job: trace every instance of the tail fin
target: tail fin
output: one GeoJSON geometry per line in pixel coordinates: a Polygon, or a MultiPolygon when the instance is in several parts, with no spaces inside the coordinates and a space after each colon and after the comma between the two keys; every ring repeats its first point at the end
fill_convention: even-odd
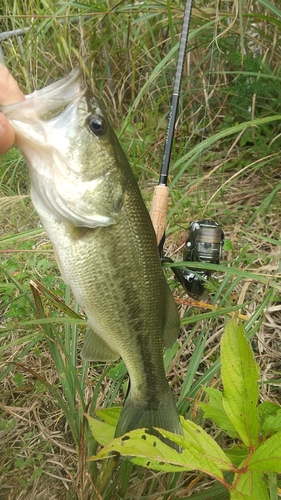
{"type": "Polygon", "coordinates": [[[169,390],[164,398],[158,401],[150,402],[137,400],[136,402],[132,397],[130,392],[127,397],[116,428],[115,437],[118,437],[132,430],[140,428],[145,428],[149,430],[149,433],[153,434],[160,438],[162,441],[179,451],[179,447],[169,440],[164,438],[151,428],[158,427],[177,434],[183,435],[178,412],[171,391],[169,390]]]}

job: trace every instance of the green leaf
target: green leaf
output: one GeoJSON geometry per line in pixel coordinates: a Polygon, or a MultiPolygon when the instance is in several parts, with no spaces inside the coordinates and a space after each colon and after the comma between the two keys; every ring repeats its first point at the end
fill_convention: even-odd
{"type": "Polygon", "coordinates": [[[270,401],[267,401],[258,405],[258,418],[260,425],[260,427],[262,427],[265,421],[269,416],[274,415],[275,415],[277,411],[281,409],[280,405],[277,404],[270,401]]]}
{"type": "Polygon", "coordinates": [[[14,462],[14,466],[20,468],[24,467],[25,463],[25,459],[21,457],[17,459],[14,462]]]}
{"type": "Polygon", "coordinates": [[[34,470],[32,475],[34,479],[41,477],[43,473],[43,471],[41,467],[38,468],[34,470]]]}
{"type": "Polygon", "coordinates": [[[251,496],[247,495],[237,491],[238,490],[231,489],[230,492],[230,500],[256,500],[251,496]]]}
{"type": "Polygon", "coordinates": [[[96,441],[103,446],[105,446],[114,439],[115,430],[120,413],[121,408],[118,407],[119,412],[115,412],[115,407],[108,409],[112,411],[98,410],[95,412],[99,417],[105,419],[105,423],[99,420],[88,415],[85,415],[88,421],[89,426],[92,434],[96,441]]]}
{"type": "MultiPolygon", "coordinates": [[[[145,466],[145,457],[149,458],[151,464],[155,454],[155,443],[161,446],[163,443],[157,438],[153,436],[153,456],[144,454],[144,441],[152,439],[149,434],[145,434],[145,440],[143,430],[140,434],[139,430],[128,433],[129,439],[125,439],[125,447],[121,438],[113,439],[118,419],[121,411],[120,406],[106,409],[96,410],[95,414],[106,422],[102,422],[88,415],[86,415],[91,431],[96,441],[104,447],[110,446],[110,451],[106,451],[105,448],[97,455],[101,458],[104,450],[107,457],[112,451],[112,447],[116,451],[127,456],[139,457],[133,462],[145,466]],[[134,448],[137,444],[142,453],[142,457],[138,456],[138,449],[133,448],[133,452],[131,447],[132,441],[134,448]],[[126,446],[130,439],[130,447],[126,446]],[[120,452],[120,439],[122,448],[120,452]],[[115,444],[118,447],[114,448],[115,444]]],[[[190,445],[193,449],[194,453],[201,454],[204,465],[204,456],[208,462],[211,458],[211,462],[221,470],[230,470],[232,465],[230,460],[214,439],[205,432],[201,427],[194,423],[181,417],[181,421],[184,433],[184,437],[159,429],[158,430],[163,436],[178,444],[182,448],[190,451],[190,445]]],[[[168,471],[169,464],[161,464],[160,469],[158,461],[154,461],[150,468],[155,468],[158,470],[164,470],[161,466],[165,466],[165,471],[168,471]]],[[[175,465],[171,464],[171,470],[175,471],[175,465]]],[[[174,452],[169,446],[165,445],[169,451],[174,452]]],[[[175,451],[177,459],[179,454],[175,451]]],[[[181,464],[179,470],[183,470],[181,464]]],[[[151,448],[148,452],[151,453],[151,448]]]]}
{"type": "Polygon", "coordinates": [[[281,431],[279,431],[260,445],[251,457],[248,463],[248,468],[251,470],[267,472],[272,472],[281,473],[281,431]]]}
{"type": "Polygon", "coordinates": [[[263,474],[257,471],[246,471],[245,473],[241,474],[239,479],[236,485],[237,490],[244,494],[248,495],[255,500],[269,500],[266,484],[265,485],[263,474]]]}
{"type": "Polygon", "coordinates": [[[232,250],[231,251],[235,250],[234,249],[233,244],[231,240],[227,238],[224,241],[223,247],[224,251],[224,252],[232,250]]]}
{"type": "Polygon", "coordinates": [[[108,372],[108,376],[115,380],[123,379],[127,371],[125,364],[122,359],[117,365],[113,365],[108,372]]]}
{"type": "Polygon", "coordinates": [[[73,318],[83,320],[82,316],[77,313],[72,309],[66,305],[64,301],[61,300],[53,293],[46,287],[36,279],[34,278],[29,282],[31,289],[36,290],[38,294],[43,295],[46,299],[52,303],[60,310],[71,318],[73,318]]]}
{"type": "Polygon", "coordinates": [[[275,403],[268,401],[263,403],[258,406],[258,416],[259,424],[262,430],[264,436],[270,435],[277,432],[281,430],[281,406],[275,403]]]}
{"type": "Polygon", "coordinates": [[[223,407],[222,400],[222,392],[217,389],[209,387],[209,388],[205,387],[204,390],[209,396],[209,400],[208,404],[202,402],[198,404],[199,408],[203,409],[205,418],[209,418],[213,420],[220,428],[224,430],[232,437],[237,437],[237,433],[232,423],[226,413],[223,407]]]}
{"type": "Polygon", "coordinates": [[[104,420],[105,423],[111,425],[109,426],[114,426],[114,428],[116,428],[122,409],[122,407],[117,406],[119,407],[111,407],[104,409],[99,409],[95,410],[95,414],[100,418],[104,420]]]}
{"type": "Polygon", "coordinates": [[[249,450],[244,445],[240,444],[236,444],[231,448],[227,449],[225,452],[228,457],[235,466],[238,467],[249,455],[249,450]]]}
{"type": "Polygon", "coordinates": [[[257,381],[259,377],[257,366],[254,360],[252,352],[245,337],[242,324],[237,324],[235,317],[228,322],[221,340],[221,361],[222,365],[221,369],[222,379],[224,387],[223,400],[223,406],[228,416],[239,435],[246,446],[253,446],[257,444],[258,438],[258,423],[257,414],[258,388],[257,381]]]}
{"type": "Polygon", "coordinates": [[[269,10],[273,13],[278,17],[281,18],[281,10],[271,2],[268,0],[258,0],[258,4],[259,3],[265,8],[269,10]]]}
{"type": "Polygon", "coordinates": [[[176,342],[170,348],[166,348],[164,354],[164,363],[165,371],[167,371],[175,357],[175,355],[179,348],[179,344],[180,343],[176,342]]]}
{"type": "Polygon", "coordinates": [[[115,429],[114,427],[110,425],[100,421],[99,420],[89,416],[87,416],[88,423],[93,436],[97,442],[103,446],[105,446],[114,439],[115,429]]]}
{"type": "Polygon", "coordinates": [[[238,476],[237,474],[234,479],[235,489],[237,493],[236,497],[233,492],[230,498],[233,500],[239,499],[256,500],[269,500],[267,489],[265,483],[263,479],[263,473],[256,471],[250,471],[248,470],[238,476]],[[243,496],[239,497],[239,492],[243,496]]]}
{"type": "Polygon", "coordinates": [[[280,494],[280,490],[278,490],[278,481],[277,474],[271,472],[267,474],[268,478],[268,483],[270,499],[273,500],[278,500],[278,491],[280,494]]]}
{"type": "Polygon", "coordinates": [[[277,413],[274,415],[269,416],[265,421],[263,425],[262,430],[264,435],[271,435],[279,431],[281,431],[281,409],[279,409],[277,413]]]}
{"type": "MultiPolygon", "coordinates": [[[[213,438],[203,430],[200,426],[189,420],[181,419],[182,426],[184,433],[184,441],[181,446],[186,447],[186,443],[194,444],[192,445],[196,446],[200,446],[204,455],[210,458],[217,463],[218,467],[222,470],[230,470],[232,465],[230,460],[221,448],[213,438]]],[[[172,433],[162,432],[164,436],[171,437],[172,433]]]]}
{"type": "Polygon", "coordinates": [[[127,433],[121,437],[115,439],[107,444],[96,456],[92,456],[89,460],[98,460],[103,458],[107,458],[116,452],[121,454],[122,456],[131,457],[133,463],[137,464],[150,469],[171,472],[197,470],[204,472],[219,480],[223,480],[223,475],[214,460],[205,456],[203,450],[191,443],[185,442],[182,436],[170,433],[166,434],[173,437],[173,441],[180,445],[186,446],[180,454],[155,436],[147,433],[145,429],[138,429],[127,433]]]}

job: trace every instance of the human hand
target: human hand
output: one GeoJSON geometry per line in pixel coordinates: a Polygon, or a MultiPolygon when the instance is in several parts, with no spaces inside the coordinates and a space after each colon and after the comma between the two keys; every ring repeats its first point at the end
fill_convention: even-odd
{"type": "MultiPolygon", "coordinates": [[[[0,63],[0,105],[6,105],[15,103],[24,100],[25,96],[18,86],[17,82],[14,79],[5,66],[0,63]]],[[[10,123],[6,117],[0,111],[0,154],[2,154],[9,150],[15,143],[15,134],[13,129],[10,123]]]]}

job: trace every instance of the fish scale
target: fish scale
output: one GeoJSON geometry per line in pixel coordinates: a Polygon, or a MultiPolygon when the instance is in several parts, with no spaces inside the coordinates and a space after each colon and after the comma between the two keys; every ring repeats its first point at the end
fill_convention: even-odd
{"type": "Polygon", "coordinates": [[[126,157],[100,103],[85,88],[79,70],[73,70],[68,77],[28,96],[26,101],[2,108],[15,128],[17,143],[26,158],[31,178],[31,197],[43,225],[53,245],[57,262],[63,278],[70,286],[77,301],[86,314],[88,322],[81,356],[87,360],[108,361],[122,357],[127,367],[130,379],[130,390],[121,413],[116,432],[116,437],[135,428],[144,427],[150,429],[160,427],[172,432],[183,434],[173,396],[165,376],[163,357],[163,345],[172,346],[180,329],[177,308],[163,274],[153,227],[136,181],[126,157]]]}

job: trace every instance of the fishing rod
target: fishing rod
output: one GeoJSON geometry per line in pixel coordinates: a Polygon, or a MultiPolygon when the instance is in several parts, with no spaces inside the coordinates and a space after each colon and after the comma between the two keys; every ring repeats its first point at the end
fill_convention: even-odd
{"type": "Polygon", "coordinates": [[[167,185],[168,181],[168,175],[176,120],[178,108],[181,85],[186,49],[188,38],[192,6],[192,0],[187,0],[184,13],[182,27],[175,78],[169,116],[167,128],[165,144],[160,174],[159,182],[154,191],[150,213],[153,225],[155,230],[158,246],[164,242],[169,192],[167,185]]]}
{"type": "MultiPolygon", "coordinates": [[[[188,38],[192,6],[192,0],[186,0],[185,10],[184,12],[175,78],[166,135],[165,145],[163,155],[160,173],[159,182],[154,191],[150,213],[151,218],[155,231],[160,255],[162,262],[168,262],[173,263],[172,259],[163,255],[163,247],[165,240],[165,232],[169,193],[168,185],[168,177],[171,154],[178,108],[184,64],[186,49],[188,38]]],[[[219,264],[221,259],[222,248],[224,240],[224,234],[220,225],[216,222],[210,219],[196,220],[190,224],[190,232],[184,246],[183,260],[188,262],[198,262],[219,264]]],[[[210,276],[211,271],[203,269],[195,269],[191,271],[186,268],[178,268],[174,267],[172,269],[176,277],[189,295],[196,297],[200,296],[204,292],[206,283],[210,276]]]]}

